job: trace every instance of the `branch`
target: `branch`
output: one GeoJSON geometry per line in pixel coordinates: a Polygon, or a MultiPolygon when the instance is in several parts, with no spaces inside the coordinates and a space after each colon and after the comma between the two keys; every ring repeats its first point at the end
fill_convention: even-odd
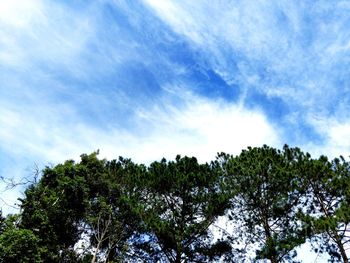
{"type": "Polygon", "coordinates": [[[40,176],[40,170],[37,164],[34,164],[33,173],[33,178],[30,178],[24,177],[17,181],[13,178],[6,178],[2,176],[0,176],[0,181],[4,183],[6,185],[5,190],[1,191],[4,192],[10,190],[19,186],[24,186],[29,184],[33,184],[33,185],[37,184],[39,176],[40,176]]]}
{"type": "Polygon", "coordinates": [[[21,209],[20,208],[13,205],[8,204],[2,197],[0,197],[0,201],[2,202],[7,206],[13,208],[17,210],[21,209]]]}

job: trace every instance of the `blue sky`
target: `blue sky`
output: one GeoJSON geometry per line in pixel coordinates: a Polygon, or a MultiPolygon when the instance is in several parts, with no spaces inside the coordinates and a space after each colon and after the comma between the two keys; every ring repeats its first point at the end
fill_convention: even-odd
{"type": "MultiPolygon", "coordinates": [[[[106,0],[82,1],[0,0],[0,176],[17,178],[30,175],[35,163],[41,167],[50,163],[54,164],[99,149],[102,157],[115,158],[121,155],[139,162],[149,162],[163,157],[174,158],[176,154],[193,155],[204,161],[213,160],[217,152],[239,153],[244,147],[266,144],[280,148],[286,143],[292,146],[298,146],[314,155],[324,154],[333,157],[341,154],[348,157],[350,150],[350,66],[350,1],[274,1],[242,0],[199,1],[143,0],[138,1],[106,0]]],[[[18,193],[8,194],[8,198],[14,200],[18,193]]]]}

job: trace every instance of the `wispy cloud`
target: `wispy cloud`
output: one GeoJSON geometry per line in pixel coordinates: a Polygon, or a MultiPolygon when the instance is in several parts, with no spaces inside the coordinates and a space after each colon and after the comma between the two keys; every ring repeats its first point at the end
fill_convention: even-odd
{"type": "MultiPolygon", "coordinates": [[[[62,161],[69,157],[76,158],[83,152],[90,152],[100,148],[102,153],[111,158],[121,155],[125,155],[141,161],[150,161],[164,157],[173,158],[177,153],[197,156],[204,162],[214,158],[217,152],[223,151],[235,153],[249,145],[260,145],[265,142],[274,145],[278,145],[279,137],[273,127],[266,119],[262,113],[255,111],[249,111],[222,101],[212,101],[190,95],[180,98],[183,106],[179,107],[166,100],[151,108],[139,110],[133,117],[132,121],[135,125],[135,129],[130,130],[114,127],[107,129],[85,123],[75,116],[73,110],[59,108],[54,111],[44,106],[37,112],[32,112],[30,117],[23,112],[17,112],[6,110],[0,111],[0,117],[1,130],[0,135],[2,148],[13,155],[25,156],[28,152],[40,159],[44,157],[52,162],[62,161]]],[[[29,110],[24,108],[23,111],[29,110]]]]}
{"type": "MultiPolygon", "coordinates": [[[[247,110],[241,107],[222,101],[214,101],[198,97],[192,94],[186,94],[177,98],[181,105],[171,103],[174,98],[165,99],[154,106],[149,108],[140,108],[131,118],[130,122],[136,126],[131,129],[127,129],[114,125],[98,127],[79,118],[71,107],[59,107],[54,110],[50,106],[44,105],[33,111],[25,107],[20,110],[13,111],[6,109],[0,110],[0,137],[1,153],[8,156],[8,160],[0,159],[3,165],[0,171],[3,177],[14,177],[18,180],[23,176],[32,177],[32,169],[36,163],[41,167],[50,163],[54,164],[71,158],[78,160],[81,153],[90,153],[100,148],[100,157],[110,159],[122,156],[131,158],[136,162],[146,163],[163,158],[172,159],[178,154],[195,156],[202,162],[213,160],[218,152],[224,151],[229,153],[238,154],[241,149],[250,146],[259,146],[265,143],[279,147],[281,146],[279,135],[274,127],[261,112],[247,110]]],[[[8,203],[13,203],[18,195],[17,190],[10,193],[6,199],[8,203]]]]}
{"type": "Polygon", "coordinates": [[[331,158],[338,157],[341,155],[346,158],[350,158],[350,143],[348,139],[350,132],[350,119],[345,119],[341,116],[329,118],[320,118],[317,116],[310,116],[310,121],[313,125],[315,127],[323,134],[323,138],[322,142],[318,144],[312,141],[311,141],[304,146],[310,152],[316,157],[320,155],[325,155],[331,158]]]}
{"type": "Polygon", "coordinates": [[[342,144],[339,138],[349,134],[349,57],[350,39],[348,14],[350,6],[346,1],[306,1],[297,4],[290,1],[173,1],[167,0],[119,1],[105,0],[84,2],[28,0],[24,2],[15,0],[2,0],[0,4],[0,151],[0,173],[7,175],[16,164],[22,164],[14,174],[20,176],[26,168],[34,163],[60,162],[68,158],[78,158],[79,154],[100,149],[102,157],[114,158],[118,155],[128,156],[139,162],[148,162],[163,157],[172,158],[177,154],[195,155],[204,161],[214,158],[217,151],[236,153],[247,146],[267,144],[277,146],[286,143],[305,147],[314,152],[350,152],[350,145],[342,144]]]}
{"type": "MultiPolygon", "coordinates": [[[[335,1],[331,3],[323,1],[308,1],[301,3],[295,3],[288,1],[271,2],[267,1],[222,1],[213,3],[206,1],[189,2],[185,1],[161,1],[145,0],[144,2],[166,23],[176,32],[186,38],[201,50],[212,68],[228,82],[239,85],[245,91],[241,95],[241,100],[251,102],[256,92],[263,94],[268,98],[278,97],[292,110],[285,115],[297,114],[299,127],[302,123],[310,124],[305,116],[310,113],[318,115],[323,118],[332,117],[339,104],[349,103],[349,43],[350,39],[348,14],[350,6],[346,1],[335,1]]],[[[284,122],[288,121],[289,116],[285,116],[284,122]]],[[[306,136],[305,141],[312,139],[306,136]]]]}

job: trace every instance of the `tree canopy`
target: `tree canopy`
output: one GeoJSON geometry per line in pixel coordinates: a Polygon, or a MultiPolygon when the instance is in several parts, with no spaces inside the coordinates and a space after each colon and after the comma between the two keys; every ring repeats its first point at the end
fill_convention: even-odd
{"type": "Polygon", "coordinates": [[[98,159],[98,153],[83,154],[79,162],[69,160],[64,163],[42,169],[40,178],[27,187],[20,201],[20,212],[14,215],[0,216],[0,262],[210,262],[248,262],[255,260],[266,259],[273,263],[294,261],[297,247],[308,241],[318,253],[328,253],[331,261],[348,262],[350,210],[350,164],[342,157],[331,160],[323,156],[316,159],[296,148],[285,147],[281,150],[266,146],[249,147],[236,156],[222,153],[209,163],[199,163],[195,157],[179,156],[169,161],[163,159],[147,165],[135,163],[131,160],[120,157],[114,160],[98,159]],[[219,220],[229,222],[236,227],[232,230],[216,226],[219,220]]]}

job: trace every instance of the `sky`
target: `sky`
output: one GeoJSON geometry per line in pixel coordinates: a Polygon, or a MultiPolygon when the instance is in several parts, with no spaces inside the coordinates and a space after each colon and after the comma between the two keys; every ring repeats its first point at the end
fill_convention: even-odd
{"type": "Polygon", "coordinates": [[[0,0],[0,176],[20,178],[31,174],[35,164],[41,167],[71,159],[79,159],[80,154],[100,150],[100,158],[130,157],[135,161],[147,163],[165,157],[172,160],[176,154],[193,155],[203,162],[214,159],[218,151],[236,154],[248,146],[260,146],[264,144],[279,148],[286,144],[299,147],[317,157],[322,154],[332,157],[340,155],[348,156],[350,149],[350,94],[349,90],[350,30],[350,1],[286,1],[234,0],[204,1],[138,0],[134,1],[108,0],[80,1],[0,0]]]}
{"type": "MultiPolygon", "coordinates": [[[[317,157],[322,154],[332,157],[342,155],[348,158],[350,149],[350,1],[307,1],[220,0],[216,1],[152,0],[125,1],[121,0],[45,0],[0,0],[0,177],[18,179],[32,176],[35,166],[42,167],[72,159],[79,160],[80,154],[100,150],[100,157],[111,159],[120,156],[131,158],[137,162],[147,163],[165,157],[172,160],[177,154],[195,156],[202,162],[213,160],[218,152],[237,154],[246,147],[267,145],[280,148],[285,144],[299,147],[317,157]]],[[[19,194],[18,190],[3,192],[0,202],[14,203],[19,194]]]]}

